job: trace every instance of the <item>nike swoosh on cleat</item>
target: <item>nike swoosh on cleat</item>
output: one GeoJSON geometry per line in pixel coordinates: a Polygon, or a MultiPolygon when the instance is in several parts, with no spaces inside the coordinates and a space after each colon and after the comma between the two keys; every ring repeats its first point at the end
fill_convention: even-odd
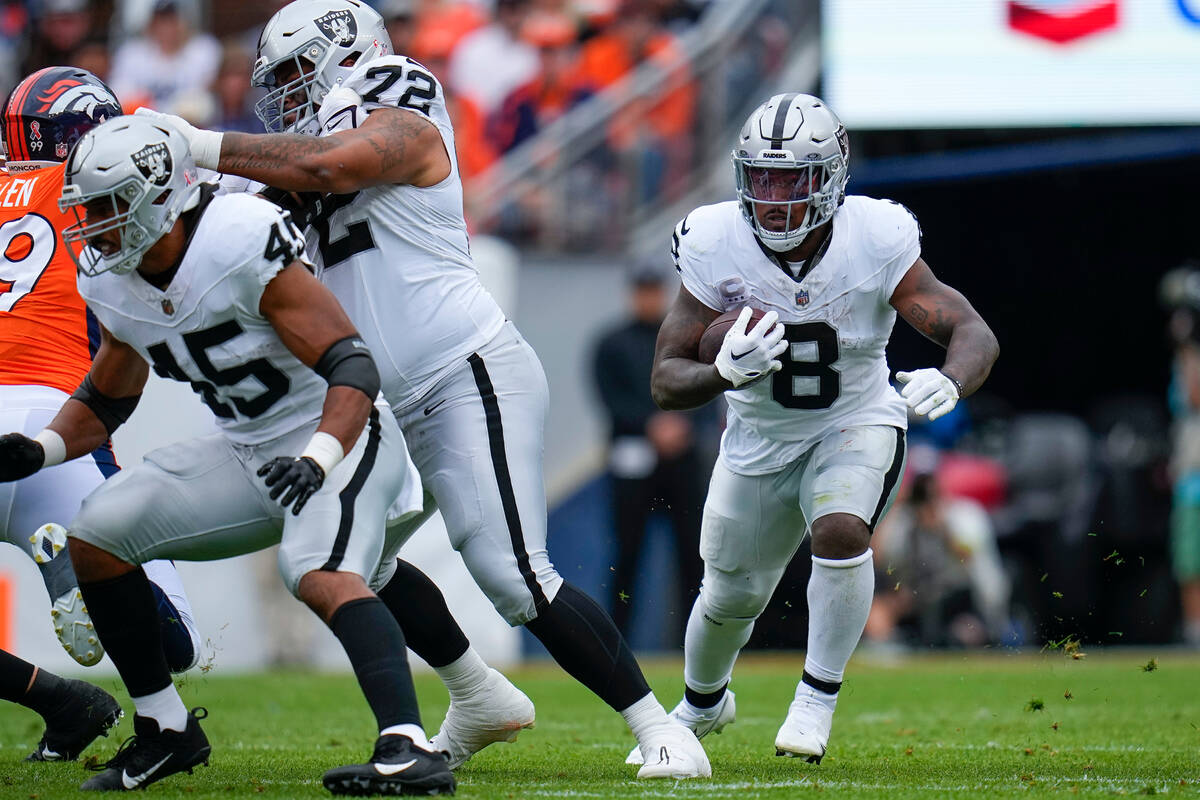
{"type": "Polygon", "coordinates": [[[444,398],[429,406],[425,407],[424,411],[424,415],[428,416],[436,409],[445,402],[449,398],[444,398]]]}
{"type": "Polygon", "coordinates": [[[758,348],[752,348],[752,349],[741,354],[731,354],[731,359],[735,361],[740,359],[754,352],[758,348]]]}
{"type": "Polygon", "coordinates": [[[134,789],[140,786],[145,780],[151,776],[164,764],[172,757],[170,753],[147,770],[139,775],[130,777],[126,771],[122,770],[122,784],[125,789],[134,789]]]}
{"type": "Polygon", "coordinates": [[[414,759],[402,764],[374,764],[376,771],[383,775],[393,775],[398,773],[407,769],[418,761],[414,759]]]}

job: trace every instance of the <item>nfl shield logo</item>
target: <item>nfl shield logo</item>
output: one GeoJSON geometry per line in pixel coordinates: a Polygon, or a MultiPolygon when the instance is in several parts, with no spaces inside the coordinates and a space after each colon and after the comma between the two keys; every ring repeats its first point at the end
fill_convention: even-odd
{"type": "Polygon", "coordinates": [[[163,298],[161,301],[161,306],[163,313],[169,316],[173,315],[175,310],[172,301],[168,298],[163,298]]]}
{"type": "Polygon", "coordinates": [[[806,290],[800,290],[795,293],[795,301],[796,305],[801,307],[806,306],[809,302],[809,292],[806,290]]]}

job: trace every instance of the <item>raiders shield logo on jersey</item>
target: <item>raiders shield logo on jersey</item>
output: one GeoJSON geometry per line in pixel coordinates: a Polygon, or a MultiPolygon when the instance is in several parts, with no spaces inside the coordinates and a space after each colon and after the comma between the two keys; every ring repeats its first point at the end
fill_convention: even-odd
{"type": "Polygon", "coordinates": [[[314,21],[323,34],[334,44],[347,45],[353,42],[357,34],[357,22],[348,10],[334,10],[314,21]]]}
{"type": "Polygon", "coordinates": [[[165,142],[158,142],[147,146],[133,154],[132,159],[142,175],[159,187],[167,184],[172,170],[172,162],[169,150],[165,142]]]}

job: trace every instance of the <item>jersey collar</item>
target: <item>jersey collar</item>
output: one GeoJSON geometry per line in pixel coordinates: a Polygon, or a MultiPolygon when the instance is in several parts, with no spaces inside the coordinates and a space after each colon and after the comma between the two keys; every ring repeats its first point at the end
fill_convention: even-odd
{"type": "Polygon", "coordinates": [[[827,232],[822,242],[812,257],[805,261],[799,274],[794,274],[788,262],[781,257],[778,253],[765,246],[757,236],[753,237],[760,250],[771,261],[790,279],[797,283],[801,283],[805,278],[817,265],[826,253],[833,238],[834,218],[830,218],[827,232]]]}

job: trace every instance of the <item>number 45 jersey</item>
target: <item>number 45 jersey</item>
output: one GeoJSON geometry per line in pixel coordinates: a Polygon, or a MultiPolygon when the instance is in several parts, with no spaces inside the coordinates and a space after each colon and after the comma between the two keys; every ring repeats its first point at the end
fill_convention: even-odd
{"type": "Polygon", "coordinates": [[[358,93],[363,102],[326,118],[322,136],[362,124],[369,112],[382,108],[399,109],[426,119],[435,126],[450,157],[450,175],[430,188],[386,183],[350,194],[325,196],[308,227],[309,256],[320,265],[320,278],[339,299],[374,355],[379,368],[384,395],[394,409],[415,401],[450,369],[454,368],[498,334],[505,321],[503,312],[481,283],[470,253],[463,208],[463,194],[455,154],[454,136],[441,85],[427,68],[404,56],[379,57],[356,68],[343,84],[358,93]]]}
{"type": "Polygon", "coordinates": [[[748,475],[766,474],[783,468],[840,427],[883,424],[906,429],[906,408],[901,396],[890,386],[885,350],[897,314],[888,301],[900,280],[920,255],[920,230],[914,217],[899,203],[849,195],[833,217],[831,241],[819,262],[799,281],[759,244],[735,201],[696,208],[675,227],[671,249],[685,288],[702,303],[719,312],[750,306],[779,314],[789,346],[780,357],[782,370],[742,390],[727,392],[728,420],[721,447],[722,458],[732,471],[748,475]]]}
{"type": "Polygon", "coordinates": [[[214,413],[220,429],[237,445],[259,445],[319,421],[327,387],[325,381],[289,351],[258,307],[266,285],[284,268],[302,256],[304,240],[286,212],[255,195],[233,194],[214,197],[206,187],[178,271],[164,291],[153,287],[135,271],[123,275],[107,272],[94,277],[79,276],[79,291],[103,326],[119,340],[134,348],[161,377],[189,383],[214,413]]]}

